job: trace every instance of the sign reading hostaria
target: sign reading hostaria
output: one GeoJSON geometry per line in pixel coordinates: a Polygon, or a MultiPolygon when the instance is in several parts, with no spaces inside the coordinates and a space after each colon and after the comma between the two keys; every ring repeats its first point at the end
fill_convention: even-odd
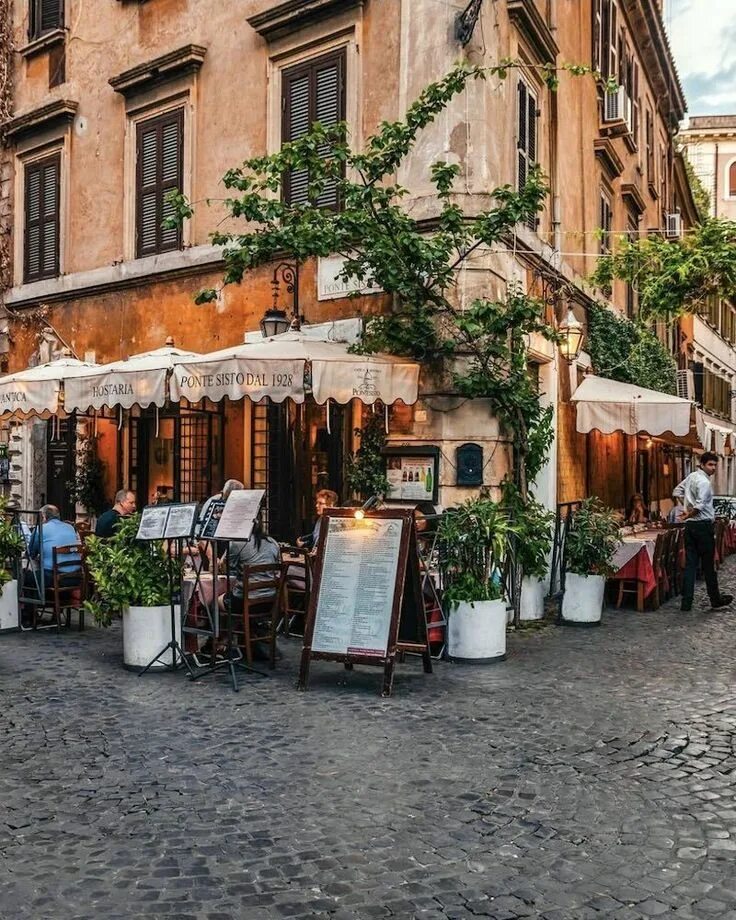
{"type": "Polygon", "coordinates": [[[83,411],[89,408],[100,410],[104,407],[113,408],[119,406],[128,409],[135,405],[145,407],[154,404],[161,407],[165,404],[166,394],[166,368],[156,368],[135,372],[94,374],[72,378],[65,382],[65,407],[67,411],[78,410],[83,411]]]}
{"type": "Polygon", "coordinates": [[[255,360],[233,357],[215,361],[190,362],[177,364],[174,368],[170,382],[171,397],[175,400],[184,398],[194,403],[206,398],[216,402],[225,397],[236,400],[246,397],[256,402],[266,397],[277,403],[289,398],[298,403],[304,402],[304,360],[255,360]]]}

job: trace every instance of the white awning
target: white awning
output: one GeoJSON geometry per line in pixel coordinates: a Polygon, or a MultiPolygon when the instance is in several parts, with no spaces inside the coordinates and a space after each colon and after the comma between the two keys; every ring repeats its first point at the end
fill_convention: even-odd
{"type": "Polygon", "coordinates": [[[694,405],[688,400],[656,391],[596,376],[588,375],[570,399],[577,405],[577,432],[587,433],[595,429],[607,434],[619,431],[632,435],[647,434],[654,437],[669,433],[681,439],[690,435],[694,419],[694,405]]]}
{"type": "Polygon", "coordinates": [[[723,420],[714,418],[702,411],[698,411],[697,420],[698,436],[700,441],[706,450],[710,450],[723,455],[727,444],[730,444],[731,449],[736,448],[736,433],[733,428],[723,424],[723,420]]]}
{"type": "Polygon", "coordinates": [[[65,383],[65,407],[67,411],[121,407],[127,409],[135,405],[144,408],[152,404],[161,407],[165,404],[167,393],[166,383],[168,374],[179,359],[198,357],[196,353],[179,349],[170,344],[161,348],[132,356],[128,359],[97,366],[65,383]]]}
{"type": "Polygon", "coordinates": [[[346,343],[315,340],[297,332],[289,332],[279,336],[222,350],[194,359],[183,359],[174,366],[170,384],[172,399],[185,398],[194,402],[206,397],[216,402],[226,396],[233,400],[247,397],[255,401],[268,397],[278,403],[288,398],[300,403],[304,401],[309,383],[316,402],[323,403],[330,399],[345,404],[355,397],[370,405],[379,399],[389,405],[399,400],[409,404],[417,401],[419,366],[407,360],[386,355],[351,355],[346,343]]]}
{"type": "Polygon", "coordinates": [[[0,377],[0,414],[4,416],[13,415],[25,417],[32,415],[55,414],[62,408],[60,397],[62,386],[77,376],[94,370],[96,365],[68,357],[65,357],[15,373],[0,377]]]}

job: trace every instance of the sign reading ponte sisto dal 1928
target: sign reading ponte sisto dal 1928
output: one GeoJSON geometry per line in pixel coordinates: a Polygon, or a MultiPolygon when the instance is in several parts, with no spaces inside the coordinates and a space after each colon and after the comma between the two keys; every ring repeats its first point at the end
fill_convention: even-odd
{"type": "Polygon", "coordinates": [[[185,398],[194,403],[206,397],[214,401],[227,397],[235,400],[247,397],[255,401],[268,397],[278,402],[288,398],[301,402],[304,398],[303,360],[297,360],[240,362],[234,358],[224,360],[218,364],[211,363],[189,363],[175,367],[171,382],[171,391],[174,398],[185,398]]]}

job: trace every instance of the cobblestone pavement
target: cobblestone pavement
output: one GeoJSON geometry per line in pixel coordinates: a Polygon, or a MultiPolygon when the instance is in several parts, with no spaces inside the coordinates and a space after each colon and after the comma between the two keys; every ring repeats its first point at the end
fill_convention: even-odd
{"type": "MultiPolygon", "coordinates": [[[[274,678],[248,678],[240,695],[230,691],[224,675],[191,685],[182,674],[138,677],[120,668],[120,630],[0,636],[0,918],[21,918],[232,918],[313,917],[356,918],[389,917],[584,920],[595,918],[736,918],[736,697],[734,657],[736,610],[681,615],[671,606],[653,614],[609,613],[601,630],[551,628],[511,637],[509,661],[489,668],[440,665],[427,677],[416,663],[398,667],[393,700],[379,699],[380,672],[315,663],[309,693],[294,692],[297,645],[291,642],[274,678]]],[[[736,563],[731,560],[724,581],[736,581],[736,563]]]]}

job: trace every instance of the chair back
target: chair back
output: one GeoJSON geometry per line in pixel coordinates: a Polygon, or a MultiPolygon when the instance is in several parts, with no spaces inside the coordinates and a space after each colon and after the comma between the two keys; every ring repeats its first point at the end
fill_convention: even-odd
{"type": "Polygon", "coordinates": [[[87,579],[87,571],[86,560],[89,549],[82,543],[53,547],[52,554],[53,565],[52,576],[52,587],[55,592],[81,589],[81,597],[86,597],[87,579]],[[74,580],[74,585],[65,584],[70,578],[74,580]]]}
{"type": "Polygon", "coordinates": [[[657,536],[654,549],[653,560],[653,564],[654,572],[656,573],[661,570],[663,559],[670,540],[670,535],[671,531],[666,531],[662,530],[657,536]]]}
{"type": "Polygon", "coordinates": [[[282,562],[244,565],[242,571],[243,593],[243,604],[246,611],[250,605],[263,605],[272,600],[276,603],[280,603],[284,581],[285,566],[282,562]],[[251,597],[251,592],[258,592],[260,596],[251,597]],[[269,593],[260,595],[262,591],[269,593]]]}

